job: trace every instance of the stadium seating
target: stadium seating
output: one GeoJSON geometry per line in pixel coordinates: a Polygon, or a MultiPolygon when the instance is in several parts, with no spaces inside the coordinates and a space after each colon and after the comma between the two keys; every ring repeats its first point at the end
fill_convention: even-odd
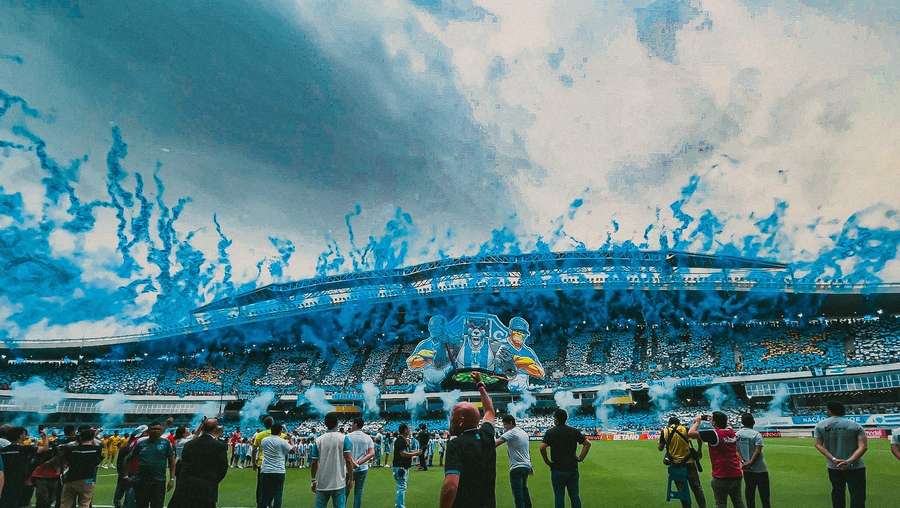
{"type": "MultiPolygon", "coordinates": [[[[731,324],[697,324],[666,327],[659,325],[622,327],[569,336],[562,332],[544,333],[536,331],[531,343],[545,367],[547,378],[537,384],[553,388],[602,383],[607,380],[638,382],[668,377],[716,376],[801,371],[814,367],[874,365],[900,362],[900,322],[895,316],[878,319],[864,318],[820,320],[804,325],[782,322],[731,324]]],[[[416,342],[398,342],[351,348],[344,344],[341,352],[310,348],[301,344],[262,348],[252,347],[243,352],[228,352],[214,361],[202,355],[152,358],[142,355],[124,359],[86,358],[79,360],[49,359],[40,363],[18,359],[0,359],[0,390],[39,375],[49,387],[83,393],[169,394],[176,395],[229,393],[245,396],[269,389],[278,394],[300,392],[304,381],[338,390],[357,386],[365,380],[375,383],[386,393],[411,392],[421,380],[420,374],[406,369],[406,360],[416,342]]]]}

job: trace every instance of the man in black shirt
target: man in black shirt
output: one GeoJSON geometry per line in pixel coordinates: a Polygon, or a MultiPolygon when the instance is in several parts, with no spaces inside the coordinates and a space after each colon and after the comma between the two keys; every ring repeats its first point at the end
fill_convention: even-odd
{"type": "Polygon", "coordinates": [[[591,444],[579,430],[566,425],[567,415],[565,410],[558,408],[554,413],[555,426],[545,433],[540,449],[543,460],[550,468],[556,508],[564,508],[566,489],[568,492],[572,508],[581,508],[581,504],[579,492],[579,482],[578,463],[584,461],[590,448],[591,444]],[[580,455],[576,457],[575,453],[578,443],[582,445],[580,455]],[[547,447],[551,449],[552,461],[548,457],[547,447]]]}
{"type": "Polygon", "coordinates": [[[421,424],[416,439],[419,445],[419,449],[424,453],[420,456],[419,463],[419,471],[427,471],[428,461],[428,447],[430,438],[430,434],[428,432],[426,424],[421,424]]]}
{"type": "Polygon", "coordinates": [[[94,429],[86,428],[79,432],[77,443],[70,443],[61,447],[62,456],[68,468],[63,478],[63,486],[61,500],[61,508],[73,508],[77,497],[79,508],[90,508],[93,499],[97,473],[97,469],[103,459],[103,447],[94,440],[94,429]]]}
{"type": "Polygon", "coordinates": [[[495,432],[494,427],[495,415],[492,401],[477,371],[473,371],[472,375],[480,394],[482,405],[485,411],[482,425],[478,425],[481,417],[477,408],[472,403],[462,402],[455,405],[452,412],[450,425],[452,434],[456,437],[448,442],[445,463],[445,477],[441,493],[440,508],[496,508],[495,488],[496,466],[495,432]]]}
{"type": "Polygon", "coordinates": [[[219,483],[225,478],[228,469],[227,444],[216,439],[221,435],[222,430],[217,419],[207,419],[200,426],[201,434],[197,438],[190,441],[184,446],[177,473],[177,478],[175,490],[168,507],[173,508],[215,508],[217,500],[219,483]]]}
{"type": "Polygon", "coordinates": [[[23,427],[10,427],[5,438],[12,443],[0,450],[0,460],[4,462],[5,484],[0,499],[0,508],[19,508],[30,504],[30,492],[26,487],[26,483],[30,477],[32,470],[32,463],[36,454],[45,452],[50,448],[25,445],[24,442],[28,435],[27,430],[23,427]]]}
{"type": "Polygon", "coordinates": [[[393,474],[396,486],[395,499],[395,508],[405,508],[405,495],[408,485],[409,470],[411,467],[411,460],[413,456],[422,456],[422,451],[409,451],[410,447],[410,430],[408,424],[401,424],[399,427],[398,436],[394,443],[394,453],[392,465],[393,474]]]}

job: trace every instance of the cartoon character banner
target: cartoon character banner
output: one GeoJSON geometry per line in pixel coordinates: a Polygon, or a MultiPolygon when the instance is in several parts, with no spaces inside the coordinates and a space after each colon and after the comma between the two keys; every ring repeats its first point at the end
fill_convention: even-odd
{"type": "Polygon", "coordinates": [[[431,388],[449,388],[466,387],[472,383],[471,371],[483,372],[482,378],[489,388],[519,391],[528,386],[529,377],[544,378],[545,372],[535,351],[526,344],[530,334],[530,325],[524,318],[516,316],[506,325],[496,315],[477,312],[465,312],[448,321],[443,315],[432,316],[428,325],[429,337],[419,343],[407,360],[408,369],[422,372],[424,381],[431,388]]]}

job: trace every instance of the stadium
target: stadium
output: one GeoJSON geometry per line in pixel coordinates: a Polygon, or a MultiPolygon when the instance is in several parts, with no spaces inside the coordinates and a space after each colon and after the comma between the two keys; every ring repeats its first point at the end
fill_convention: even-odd
{"type": "MultiPolygon", "coordinates": [[[[40,422],[58,430],[66,423],[99,425],[126,433],[149,418],[196,426],[198,417],[220,415],[227,431],[250,434],[259,429],[259,417],[268,413],[304,435],[323,431],[322,412],[335,410],[345,418],[364,415],[369,432],[395,432],[402,421],[426,425],[432,433],[449,431],[447,409],[460,400],[478,401],[477,391],[426,391],[422,374],[406,366],[416,344],[428,335],[428,316],[487,309],[505,323],[514,315],[528,316],[532,324],[528,342],[541,360],[546,376],[530,380],[523,393],[500,391],[493,398],[500,413],[512,412],[535,440],[552,425],[551,410],[562,406],[571,413],[569,422],[589,436],[625,450],[650,442],[650,453],[671,414],[687,422],[696,414],[722,409],[736,421],[741,413],[752,412],[775,450],[781,440],[808,442],[814,425],[823,417],[825,401],[838,397],[874,441],[885,438],[900,424],[900,288],[894,284],[867,285],[793,279],[790,266],[769,261],[674,252],[607,252],[595,251],[458,258],[392,270],[363,272],[270,285],[194,308],[191,325],[155,329],[141,335],[5,343],[0,378],[0,408],[6,421],[40,422]],[[39,382],[42,396],[23,396],[39,382]]],[[[606,461],[603,445],[594,453],[606,461]]]]}
{"type": "Polygon", "coordinates": [[[530,2],[504,0],[198,1],[33,0],[0,2],[0,508],[583,508],[771,508],[897,508],[900,502],[900,129],[900,12],[897,1],[755,0],[661,0],[530,2]]]}

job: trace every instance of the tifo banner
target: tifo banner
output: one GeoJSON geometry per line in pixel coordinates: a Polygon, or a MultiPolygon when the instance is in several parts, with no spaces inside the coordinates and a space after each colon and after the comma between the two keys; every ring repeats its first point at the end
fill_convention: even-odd
{"type": "Polygon", "coordinates": [[[429,337],[418,344],[407,360],[408,369],[422,373],[424,381],[431,387],[442,386],[446,388],[465,386],[472,383],[472,371],[482,372],[482,379],[488,386],[506,384],[514,392],[527,387],[529,377],[544,378],[545,372],[536,353],[526,343],[530,335],[530,325],[524,318],[517,316],[510,319],[508,326],[495,315],[477,312],[466,312],[449,320],[439,315],[431,317],[428,324],[429,337]]]}

